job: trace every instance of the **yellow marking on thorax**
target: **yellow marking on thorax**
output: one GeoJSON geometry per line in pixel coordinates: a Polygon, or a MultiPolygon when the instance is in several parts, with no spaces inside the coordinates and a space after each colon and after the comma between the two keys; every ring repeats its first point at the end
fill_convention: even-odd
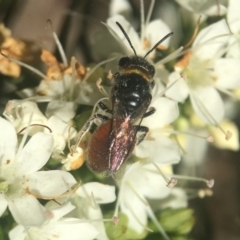
{"type": "Polygon", "coordinates": [[[122,69],[121,71],[121,75],[125,74],[129,74],[134,73],[141,75],[142,77],[148,81],[152,80],[152,78],[147,74],[143,71],[140,70],[136,68],[132,69],[122,69]]]}

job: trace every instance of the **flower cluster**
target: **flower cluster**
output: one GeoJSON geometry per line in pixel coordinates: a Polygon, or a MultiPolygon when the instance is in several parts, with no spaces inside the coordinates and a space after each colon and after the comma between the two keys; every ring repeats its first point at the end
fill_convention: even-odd
{"type": "MultiPolygon", "coordinates": [[[[191,175],[180,168],[176,171],[174,167],[181,162],[189,169],[202,163],[209,143],[223,149],[239,150],[238,131],[233,121],[234,111],[226,110],[227,103],[233,109],[239,104],[240,74],[240,51],[239,42],[240,18],[237,12],[238,0],[229,0],[227,5],[219,5],[214,1],[185,1],[177,0],[182,11],[188,11],[194,26],[182,41],[181,34],[174,35],[157,44],[163,38],[172,31],[168,24],[180,29],[181,25],[177,19],[167,23],[157,17],[158,8],[154,8],[155,0],[151,1],[148,13],[144,13],[143,0],[140,0],[141,10],[141,20],[134,19],[130,3],[126,0],[111,0],[108,19],[104,24],[114,38],[114,44],[122,47],[123,55],[131,56],[135,55],[144,57],[155,69],[152,97],[148,110],[155,109],[154,114],[137,120],[133,127],[145,126],[148,130],[144,140],[135,146],[122,146],[132,153],[117,172],[108,177],[88,170],[88,155],[91,138],[98,127],[105,123],[107,130],[109,121],[113,127],[114,101],[110,92],[117,75],[103,70],[108,62],[110,67],[121,57],[115,56],[90,67],[85,67],[73,57],[68,61],[55,32],[52,32],[62,59],[62,63],[49,51],[42,49],[39,56],[46,69],[44,74],[26,63],[28,43],[12,38],[9,30],[0,24],[1,38],[1,73],[18,78],[22,66],[28,68],[42,78],[39,85],[34,88],[27,87],[17,92],[21,99],[9,99],[0,121],[0,217],[8,219],[10,214],[15,222],[14,227],[7,233],[10,240],[20,239],[49,240],[59,239],[63,240],[94,239],[104,240],[111,239],[143,239],[159,232],[165,240],[177,238],[186,239],[194,224],[193,212],[188,206],[188,201],[192,196],[199,197],[211,196],[214,181],[191,175]],[[184,180],[189,181],[198,181],[205,184],[191,191],[179,183],[184,180]],[[211,16],[218,16],[218,20],[208,24],[211,16]],[[136,21],[140,26],[140,35],[136,30],[136,21]],[[151,20],[153,11],[155,20],[151,20]],[[183,172],[189,176],[179,175],[183,172]],[[171,44],[174,37],[175,44],[171,44]]],[[[112,133],[106,134],[100,133],[98,140],[105,143],[112,133]]],[[[102,153],[93,161],[100,165],[106,151],[102,148],[102,153]]],[[[136,139],[141,138],[141,134],[135,133],[136,139]]],[[[168,13],[177,16],[173,9],[168,13]]],[[[138,68],[129,71],[141,72],[138,68]]],[[[121,123],[129,120],[127,116],[121,123]]],[[[112,154],[110,146],[108,156],[112,154]]]]}

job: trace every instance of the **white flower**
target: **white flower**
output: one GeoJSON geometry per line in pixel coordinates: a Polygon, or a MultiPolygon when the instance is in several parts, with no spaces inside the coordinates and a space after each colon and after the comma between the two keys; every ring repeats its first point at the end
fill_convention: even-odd
{"type": "Polygon", "coordinates": [[[224,5],[220,4],[214,0],[176,0],[181,6],[192,12],[209,16],[214,16],[223,15],[226,13],[227,9],[224,5]]]}
{"type": "Polygon", "coordinates": [[[116,197],[115,192],[115,186],[106,185],[96,182],[90,182],[80,186],[74,195],[72,195],[70,200],[77,208],[69,214],[69,216],[84,219],[92,220],[92,224],[99,232],[95,239],[102,240],[108,240],[105,229],[103,221],[103,217],[101,209],[98,204],[105,204],[110,203],[115,201],[116,197]]]}
{"type": "MultiPolygon", "coordinates": [[[[110,28],[110,31],[123,47],[126,54],[130,54],[133,55],[133,51],[130,46],[126,38],[122,32],[116,24],[116,22],[119,22],[127,34],[133,46],[136,51],[137,55],[143,56],[160,40],[167,34],[171,32],[168,26],[160,19],[154,20],[149,23],[144,23],[141,30],[141,35],[139,36],[135,29],[131,25],[122,15],[116,15],[107,19],[107,24],[110,28]],[[161,29],[161,31],[156,31],[156,29],[161,29]]],[[[163,49],[167,49],[169,44],[170,38],[168,38],[158,47],[163,49]]],[[[146,57],[149,59],[154,58],[154,51],[146,57]]]]}
{"type": "Polygon", "coordinates": [[[14,126],[17,132],[25,129],[28,125],[31,117],[31,125],[29,132],[30,136],[40,131],[43,131],[47,133],[52,133],[54,140],[54,147],[53,149],[54,153],[62,153],[66,145],[67,141],[73,138],[77,135],[77,131],[66,122],[64,120],[70,121],[70,116],[74,118],[74,114],[71,115],[72,111],[68,107],[72,103],[66,103],[62,102],[60,106],[57,102],[50,103],[47,109],[46,114],[49,118],[48,120],[39,109],[36,103],[34,102],[18,100],[13,100],[8,102],[8,103],[3,114],[14,126]],[[60,110],[62,106],[62,111],[60,110]]]}
{"type": "MultiPolygon", "coordinates": [[[[67,73],[65,73],[62,78],[63,79],[57,80],[50,79],[48,80],[42,80],[40,84],[36,89],[36,93],[42,96],[48,96],[50,100],[60,101],[63,99],[67,101],[67,100],[73,103],[84,104],[91,105],[93,106],[97,100],[99,100],[102,96],[102,95],[99,91],[95,83],[88,83],[87,81],[83,81],[83,79],[73,79],[71,74],[67,73]]],[[[77,107],[73,104],[73,110],[77,107]]],[[[39,96],[39,100],[41,99],[39,96]]]]}
{"type": "Polygon", "coordinates": [[[98,236],[98,231],[89,223],[84,222],[80,219],[74,218],[67,218],[63,216],[67,214],[72,211],[75,207],[69,203],[63,205],[59,207],[56,203],[50,202],[46,207],[46,214],[48,218],[41,226],[37,227],[24,228],[24,226],[20,225],[17,226],[9,232],[9,236],[10,240],[43,240],[47,239],[50,240],[55,240],[56,238],[60,240],[77,240],[81,239],[88,240],[96,239],[97,234],[98,236]]]}
{"type": "Polygon", "coordinates": [[[118,14],[122,15],[127,16],[127,17],[132,15],[132,9],[130,4],[129,1],[125,0],[112,0],[110,1],[109,10],[109,16],[120,15],[118,14]]]}
{"type": "Polygon", "coordinates": [[[27,143],[23,148],[26,135],[24,135],[23,139],[18,149],[17,148],[17,136],[14,128],[9,122],[2,118],[0,118],[0,129],[1,133],[0,138],[0,187],[1,191],[0,196],[0,217],[8,206],[16,222],[25,226],[38,226],[46,220],[46,216],[42,207],[35,196],[46,197],[58,196],[69,190],[76,182],[70,173],[58,170],[50,171],[37,171],[40,169],[46,164],[52,152],[53,144],[53,139],[51,135],[40,132],[35,134],[27,143]]]}
{"type": "MultiPolygon", "coordinates": [[[[129,166],[119,184],[120,191],[118,197],[118,203],[120,207],[122,212],[127,215],[129,221],[128,226],[135,231],[140,234],[144,231],[147,225],[147,221],[148,215],[150,218],[152,212],[146,198],[153,199],[164,199],[170,194],[171,190],[170,188],[166,187],[166,182],[153,164],[143,164],[139,161],[129,166]]],[[[167,167],[165,171],[171,172],[167,167]]],[[[159,167],[164,165],[157,164],[158,168],[159,167]]]]}
{"type": "Polygon", "coordinates": [[[239,8],[239,1],[237,0],[229,0],[229,2],[227,14],[227,20],[232,33],[234,34],[232,35],[231,36],[229,42],[229,49],[227,53],[227,57],[231,57],[233,58],[240,59],[240,18],[238,10],[239,8]]]}
{"type": "Polygon", "coordinates": [[[135,155],[140,158],[146,158],[152,161],[159,163],[171,164],[176,163],[180,161],[180,151],[178,145],[174,142],[166,135],[167,129],[164,128],[174,121],[179,115],[178,105],[177,102],[158,95],[154,97],[150,106],[155,108],[156,112],[152,115],[146,118],[144,118],[141,125],[150,128],[145,140],[135,147],[134,152],[135,155]]]}
{"type": "Polygon", "coordinates": [[[169,77],[169,84],[175,82],[179,77],[179,72],[183,77],[166,92],[166,96],[171,98],[177,101],[184,102],[186,98],[190,95],[191,102],[196,113],[206,123],[216,126],[224,118],[224,105],[219,93],[216,89],[229,94],[228,89],[240,88],[240,68],[238,67],[240,64],[240,60],[221,58],[226,50],[226,45],[229,38],[229,31],[227,26],[225,20],[220,20],[220,21],[207,27],[200,31],[194,42],[191,50],[184,56],[182,60],[175,65],[175,71],[169,77]]]}

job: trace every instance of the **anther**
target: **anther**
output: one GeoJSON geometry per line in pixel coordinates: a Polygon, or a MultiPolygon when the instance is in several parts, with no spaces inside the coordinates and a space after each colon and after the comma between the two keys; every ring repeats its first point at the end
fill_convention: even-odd
{"type": "Polygon", "coordinates": [[[228,141],[232,136],[232,131],[231,133],[228,129],[226,135],[225,139],[228,141]]]}
{"type": "Polygon", "coordinates": [[[166,186],[169,188],[173,188],[177,183],[179,181],[175,178],[171,178],[167,184],[166,186]]]}
{"type": "Polygon", "coordinates": [[[115,215],[112,219],[113,222],[115,226],[117,226],[119,222],[119,218],[116,216],[115,215]]]}
{"type": "Polygon", "coordinates": [[[208,187],[211,188],[214,186],[214,179],[210,179],[210,180],[202,178],[194,177],[186,176],[178,175],[174,175],[172,176],[179,180],[181,179],[183,180],[196,181],[205,182],[208,187]]]}

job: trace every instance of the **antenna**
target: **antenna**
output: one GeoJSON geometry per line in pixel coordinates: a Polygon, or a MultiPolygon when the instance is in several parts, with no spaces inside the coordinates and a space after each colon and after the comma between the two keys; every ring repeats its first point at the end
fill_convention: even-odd
{"type": "MultiPolygon", "coordinates": [[[[127,40],[135,55],[136,56],[137,56],[136,52],[127,34],[123,28],[120,24],[121,23],[117,22],[116,23],[124,35],[127,40]]],[[[160,44],[159,42],[158,44],[160,44]]]]}
{"type": "Polygon", "coordinates": [[[158,42],[151,48],[153,49],[151,49],[147,52],[143,58],[144,58],[148,55],[156,48],[157,48],[157,46],[163,42],[168,38],[173,35],[173,32],[171,32],[165,36],[158,42]]]}

